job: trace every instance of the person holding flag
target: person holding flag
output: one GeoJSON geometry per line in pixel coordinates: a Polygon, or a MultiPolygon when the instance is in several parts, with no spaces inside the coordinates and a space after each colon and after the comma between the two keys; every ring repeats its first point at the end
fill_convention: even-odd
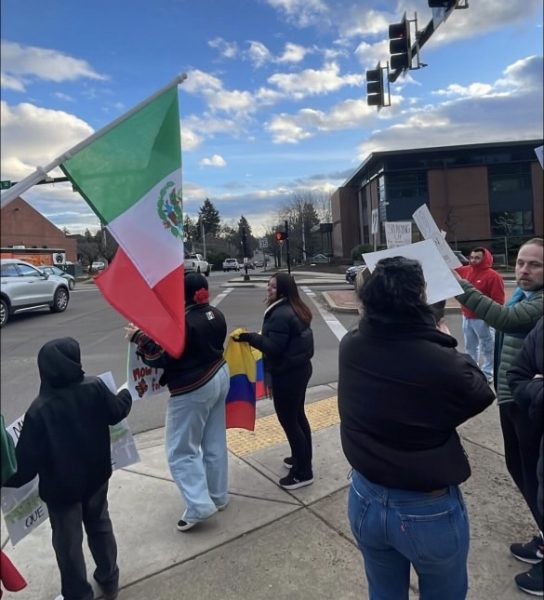
{"type": "Polygon", "coordinates": [[[203,275],[189,272],[185,277],[185,329],[186,333],[185,348],[180,357],[174,357],[132,323],[125,327],[126,337],[137,346],[137,352],[148,366],[165,369],[159,383],[168,386],[170,394],[166,417],[166,452],[170,471],[185,501],[185,511],[177,523],[177,529],[184,532],[226,507],[228,503],[228,461],[226,440],[225,403],[230,381],[228,367],[223,355],[227,330],[225,319],[221,311],[209,304],[208,283],[203,275]]]}

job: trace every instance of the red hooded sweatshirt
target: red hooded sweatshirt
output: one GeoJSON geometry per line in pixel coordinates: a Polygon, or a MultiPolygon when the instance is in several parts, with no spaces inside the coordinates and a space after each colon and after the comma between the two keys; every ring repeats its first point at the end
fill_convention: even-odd
{"type": "MultiPolygon", "coordinates": [[[[493,263],[493,257],[489,250],[484,248],[484,255],[481,262],[476,265],[468,265],[459,267],[455,270],[462,278],[468,281],[477,289],[485,295],[502,305],[505,300],[504,282],[502,278],[496,271],[491,268],[493,263]]],[[[462,313],[467,318],[472,319],[479,318],[476,314],[465,307],[461,306],[462,313]]]]}

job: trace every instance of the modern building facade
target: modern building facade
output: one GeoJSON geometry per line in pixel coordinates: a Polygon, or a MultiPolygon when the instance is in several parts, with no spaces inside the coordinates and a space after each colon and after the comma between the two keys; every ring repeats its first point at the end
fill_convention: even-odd
{"type": "Polygon", "coordinates": [[[453,245],[498,240],[506,236],[524,238],[543,235],[543,170],[533,150],[543,144],[543,140],[520,141],[379,152],[372,153],[353,174],[332,196],[333,236],[333,253],[336,258],[349,258],[353,248],[359,245],[385,246],[383,223],[387,221],[408,221],[419,206],[426,203],[439,227],[447,233],[446,239],[453,245]],[[372,209],[378,209],[379,222],[375,241],[372,232],[372,209]]]}

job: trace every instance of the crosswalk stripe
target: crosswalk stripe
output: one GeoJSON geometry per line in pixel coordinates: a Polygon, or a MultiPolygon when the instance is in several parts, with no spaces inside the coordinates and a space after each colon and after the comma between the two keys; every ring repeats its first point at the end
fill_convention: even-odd
{"type": "Polygon", "coordinates": [[[338,340],[341,340],[347,332],[347,330],[337,318],[329,311],[323,308],[317,300],[315,292],[306,286],[302,286],[301,289],[310,299],[327,325],[338,340]]]}

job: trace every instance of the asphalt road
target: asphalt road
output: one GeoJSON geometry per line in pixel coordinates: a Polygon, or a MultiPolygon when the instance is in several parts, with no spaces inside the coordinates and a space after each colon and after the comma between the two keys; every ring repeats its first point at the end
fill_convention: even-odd
{"type": "MultiPolygon", "coordinates": [[[[1,373],[0,384],[2,411],[8,424],[24,413],[40,388],[36,359],[40,347],[47,341],[56,337],[71,336],[78,340],[82,348],[83,366],[87,373],[96,374],[111,371],[118,387],[126,381],[126,343],[123,330],[126,321],[109,306],[93,283],[82,283],[72,292],[69,307],[65,313],[53,314],[46,310],[14,315],[0,336],[1,359],[0,364],[1,373]]],[[[331,289],[331,286],[302,288],[301,292],[314,314],[312,325],[316,348],[310,387],[337,381],[338,344],[343,334],[358,322],[357,314],[330,313],[319,291],[331,289]]],[[[265,287],[249,288],[226,288],[221,286],[237,276],[231,273],[212,273],[209,280],[212,302],[219,300],[219,306],[226,316],[229,331],[239,326],[258,331],[261,326],[265,295],[265,287]]],[[[166,393],[150,401],[135,403],[128,422],[135,433],[163,426],[167,397],[166,393]]],[[[452,314],[446,316],[450,329],[460,342],[460,349],[463,349],[460,315],[452,314]]]]}
{"type": "MultiPolygon", "coordinates": [[[[84,370],[91,375],[111,371],[118,387],[126,381],[126,341],[123,336],[124,319],[109,306],[93,283],[82,283],[72,292],[69,307],[65,313],[53,314],[46,310],[19,314],[12,317],[0,336],[1,359],[0,366],[1,372],[0,387],[3,413],[8,424],[23,414],[39,390],[39,377],[36,360],[39,349],[47,341],[56,337],[72,336],[81,344],[84,370]]],[[[212,273],[209,280],[211,301],[222,295],[219,306],[226,316],[229,331],[241,325],[251,330],[259,330],[261,326],[265,294],[265,287],[251,288],[233,288],[228,291],[221,285],[237,277],[231,273],[212,273]]],[[[305,296],[314,314],[313,327],[316,351],[313,363],[314,371],[310,382],[311,386],[329,383],[337,380],[338,331],[334,333],[324,319],[335,319],[333,315],[325,313],[326,307],[319,294],[305,296]]],[[[135,403],[128,421],[133,431],[138,432],[163,426],[167,393],[151,401],[135,403]]],[[[338,326],[347,328],[356,322],[356,315],[344,315],[339,320],[338,326]]],[[[319,288],[311,288],[310,295],[319,288]]]]}

